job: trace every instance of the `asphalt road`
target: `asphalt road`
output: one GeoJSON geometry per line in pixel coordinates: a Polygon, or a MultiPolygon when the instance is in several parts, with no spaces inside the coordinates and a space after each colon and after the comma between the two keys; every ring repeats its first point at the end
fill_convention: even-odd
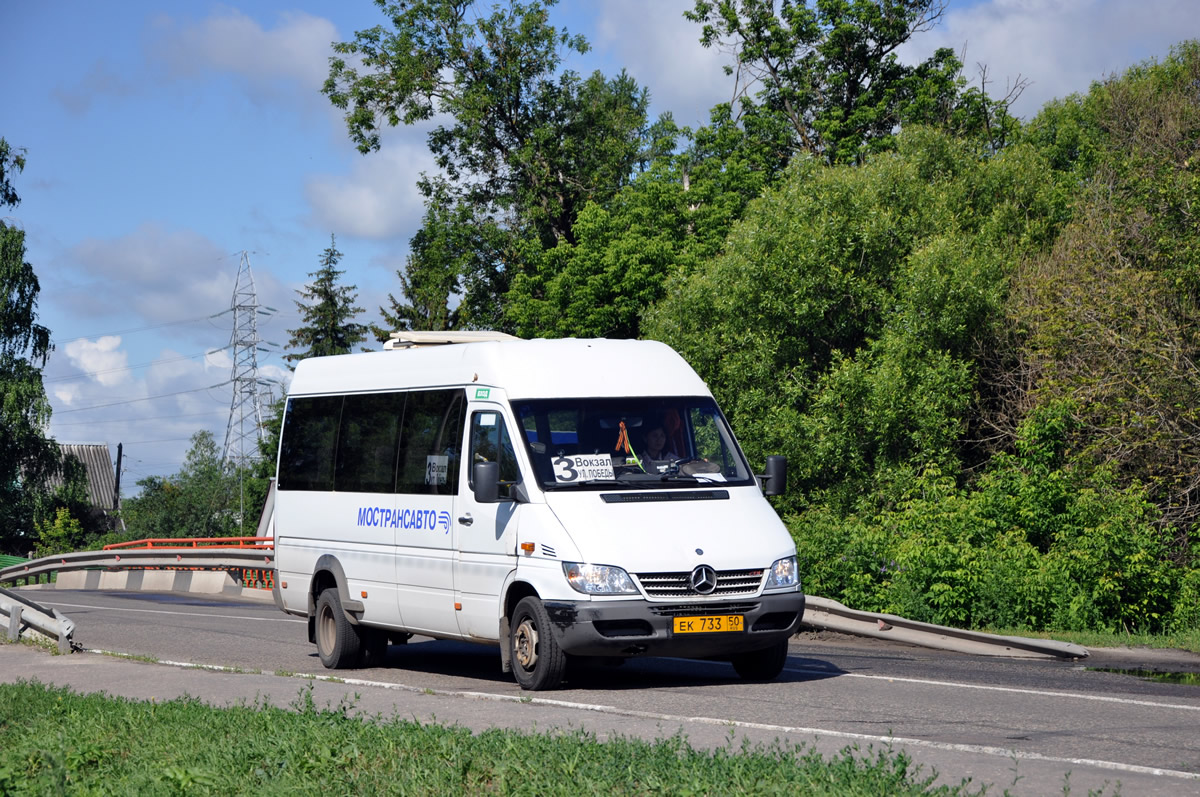
{"type": "MultiPolygon", "coordinates": [[[[540,730],[561,726],[652,738],[683,732],[695,747],[774,740],[813,745],[827,753],[855,744],[860,750],[902,749],[940,782],[989,785],[989,793],[1044,794],[1097,790],[1128,795],[1200,795],[1200,686],[1154,681],[1110,670],[1200,671],[1200,655],[1140,650],[1097,650],[1080,662],[977,657],[830,634],[809,634],[794,638],[784,676],[770,684],[743,683],[726,663],[669,659],[634,660],[620,666],[573,669],[563,689],[548,693],[524,694],[501,668],[497,648],[417,638],[390,648],[387,666],[335,674],[345,682],[315,682],[316,697],[334,705],[345,699],[367,714],[402,715],[481,728],[498,726],[540,730]]],[[[304,621],[279,613],[272,604],[195,595],[41,590],[30,597],[65,614],[77,623],[76,641],[89,651],[109,651],[156,659],[157,665],[92,654],[55,657],[26,646],[0,645],[0,682],[29,678],[124,696],[162,699],[187,693],[220,704],[264,698],[287,706],[311,680],[302,674],[327,676],[306,637],[304,621]]]]}

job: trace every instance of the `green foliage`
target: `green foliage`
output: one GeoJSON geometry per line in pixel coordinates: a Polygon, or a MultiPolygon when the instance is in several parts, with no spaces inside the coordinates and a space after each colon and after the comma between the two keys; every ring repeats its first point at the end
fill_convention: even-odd
{"type": "Polygon", "coordinates": [[[48,519],[37,525],[36,557],[73,551],[86,544],[86,537],[82,524],[65,508],[58,508],[52,521],[48,519]]]}
{"type": "Polygon", "coordinates": [[[1167,526],[1176,529],[1171,554],[1183,564],[1191,561],[1185,532],[1200,520],[1200,380],[1196,356],[1200,349],[1200,234],[1195,211],[1200,195],[1200,101],[1194,89],[1200,77],[1200,42],[1178,45],[1163,62],[1149,61],[1093,86],[1089,93],[1049,105],[1029,126],[1026,136],[1068,180],[1074,195],[1071,221],[1046,254],[1023,262],[1015,280],[1002,325],[1011,332],[996,343],[998,367],[988,377],[999,388],[989,424],[1010,437],[1028,407],[1066,401],[1074,407],[1075,430],[1068,442],[1084,468],[1110,468],[1122,485],[1143,484],[1167,526]]]}
{"type": "Polygon", "coordinates": [[[263,513],[271,480],[275,478],[279,444],[286,398],[281,397],[271,406],[265,410],[263,423],[264,435],[257,443],[257,458],[249,468],[240,475],[244,497],[244,514],[241,520],[239,536],[253,536],[257,531],[257,525],[263,513]]]}
{"type": "Polygon", "coordinates": [[[507,312],[517,333],[524,336],[639,337],[642,313],[662,297],[669,277],[690,273],[697,265],[720,251],[731,226],[771,177],[771,165],[760,162],[723,107],[717,106],[710,125],[694,133],[664,118],[651,131],[651,150],[661,153],[606,205],[591,203],[582,210],[573,228],[574,243],[563,241],[551,249],[532,253],[526,268],[514,276],[507,300],[507,312]]]}
{"type": "MultiPolygon", "coordinates": [[[[903,498],[892,509],[841,518],[817,507],[788,519],[808,578],[805,588],[812,593],[836,595],[852,606],[950,626],[1153,632],[1182,628],[1189,618],[1171,615],[1179,581],[1143,490],[1117,487],[1104,473],[1085,480],[1072,468],[1051,466],[1037,454],[1002,458],[974,487],[963,489],[932,467],[912,479],[903,498]]],[[[859,505],[870,512],[868,500],[859,505]]]]}
{"type": "Polygon", "coordinates": [[[339,285],[339,279],[345,272],[336,268],[343,255],[336,249],[334,236],[331,235],[331,245],[322,252],[319,269],[309,274],[315,281],[298,292],[307,302],[295,301],[305,325],[288,332],[291,337],[287,346],[293,351],[283,358],[290,362],[312,357],[350,353],[354,345],[366,340],[366,327],[352,321],[363,309],[354,306],[356,286],[339,285]]]}
{"type": "Polygon", "coordinates": [[[37,496],[34,502],[34,516],[35,528],[40,529],[57,522],[58,515],[65,512],[78,526],[78,532],[68,536],[61,550],[76,550],[90,547],[93,541],[108,534],[111,521],[109,514],[100,508],[92,506],[88,490],[88,474],[85,466],[76,456],[68,455],[63,458],[56,487],[49,489],[37,496]]]}
{"type": "Polygon", "coordinates": [[[0,685],[0,792],[13,795],[111,792],[150,794],[187,792],[255,795],[273,793],[381,794],[399,791],[416,794],[559,794],[566,784],[580,794],[605,793],[869,795],[969,794],[967,786],[937,786],[902,753],[847,748],[827,757],[806,746],[731,744],[710,751],[693,747],[679,736],[653,741],[619,737],[601,741],[586,731],[533,735],[497,728],[474,733],[468,728],[422,724],[402,718],[357,718],[348,704],[321,709],[306,690],[289,710],[261,704],[212,709],[190,697],[158,703],[80,695],[35,683],[0,685]]]}
{"type": "Polygon", "coordinates": [[[934,464],[954,473],[974,387],[973,358],[977,336],[995,317],[1017,257],[1043,244],[1062,215],[1053,183],[1047,185],[1045,163],[1030,147],[1018,146],[989,157],[941,132],[917,128],[900,135],[897,152],[881,155],[862,167],[823,167],[810,160],[794,164],[783,183],[754,202],[729,237],[722,255],[671,281],[667,295],[648,315],[644,333],[677,347],[714,389],[754,460],[777,451],[788,455],[801,491],[818,491],[843,511],[854,497],[887,485],[898,474],[934,464]]]}
{"type": "MultiPolygon", "coordinates": [[[[32,265],[25,261],[25,233],[0,217],[0,550],[24,554],[32,537],[37,505],[47,491],[46,482],[60,469],[57,445],[44,435],[52,411],[42,383],[42,370],[52,349],[49,330],[37,322],[37,307],[40,285],[32,265]]],[[[15,206],[20,200],[11,182],[12,175],[21,172],[25,165],[24,150],[12,147],[0,137],[0,208],[15,206]]]]}
{"type": "Polygon", "coordinates": [[[414,124],[440,115],[449,121],[434,128],[427,141],[442,175],[423,178],[419,186],[428,198],[425,224],[413,243],[399,301],[394,298],[384,320],[395,326],[508,326],[503,310],[510,282],[530,257],[561,242],[574,243],[576,216],[589,201],[606,203],[627,181],[641,153],[649,94],[624,72],[610,79],[597,72],[585,78],[561,67],[565,54],[587,52],[587,41],[548,24],[550,0],[476,10],[471,0],[428,0],[412,3],[376,2],[392,25],[357,32],[353,41],[336,44],[324,92],[335,106],[345,110],[349,134],[364,154],[380,147],[380,127],[414,124]],[[453,292],[463,297],[453,318],[445,305],[453,292]]]}
{"type": "Polygon", "coordinates": [[[985,87],[965,92],[960,63],[950,49],[940,49],[922,63],[907,66],[898,60],[896,51],[916,33],[933,28],[946,8],[941,0],[819,0],[813,3],[775,3],[768,0],[696,0],[695,7],[684,15],[702,25],[701,44],[731,52],[737,64],[739,111],[758,128],[769,127],[775,131],[774,148],[788,154],[809,153],[831,163],[855,163],[893,146],[895,129],[907,124],[933,124],[984,139],[994,150],[1003,147],[1016,124],[1007,114],[1007,100],[991,101],[985,87]],[[752,85],[760,86],[753,102],[746,94],[752,85]],[[774,124],[763,125],[765,118],[774,118],[774,124]]]}
{"type": "MultiPolygon", "coordinates": [[[[129,533],[136,538],[163,538],[240,536],[243,528],[242,519],[238,516],[239,502],[237,478],[221,462],[220,453],[211,432],[205,430],[192,435],[190,448],[179,473],[168,477],[152,476],[138,481],[141,494],[124,502],[124,516],[129,533]]],[[[255,517],[244,521],[252,528],[259,518],[255,517]]]]}

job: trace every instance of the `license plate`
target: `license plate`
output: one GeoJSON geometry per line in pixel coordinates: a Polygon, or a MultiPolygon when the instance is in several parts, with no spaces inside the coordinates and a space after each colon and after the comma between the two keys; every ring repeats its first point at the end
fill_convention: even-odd
{"type": "Polygon", "coordinates": [[[741,632],[745,629],[743,615],[724,615],[718,616],[673,617],[673,630],[675,634],[692,633],[741,632]]]}

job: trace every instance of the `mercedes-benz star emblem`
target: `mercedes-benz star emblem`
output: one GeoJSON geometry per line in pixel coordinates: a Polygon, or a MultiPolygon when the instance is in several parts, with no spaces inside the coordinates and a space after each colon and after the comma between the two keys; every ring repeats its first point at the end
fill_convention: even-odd
{"type": "Polygon", "coordinates": [[[705,565],[699,565],[692,572],[690,578],[690,586],[696,593],[704,595],[710,594],[716,589],[717,583],[717,576],[715,571],[711,566],[705,565]]]}

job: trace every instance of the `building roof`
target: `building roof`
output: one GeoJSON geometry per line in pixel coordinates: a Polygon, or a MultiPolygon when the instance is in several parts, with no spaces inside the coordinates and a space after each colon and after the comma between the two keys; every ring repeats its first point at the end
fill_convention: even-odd
{"type": "MultiPolygon", "coordinates": [[[[59,447],[64,458],[69,454],[75,456],[84,464],[87,474],[88,503],[99,509],[108,510],[112,508],[115,488],[115,472],[108,444],[60,443],[59,447]]],[[[62,484],[61,475],[50,479],[49,486],[54,489],[62,484]]]]}

